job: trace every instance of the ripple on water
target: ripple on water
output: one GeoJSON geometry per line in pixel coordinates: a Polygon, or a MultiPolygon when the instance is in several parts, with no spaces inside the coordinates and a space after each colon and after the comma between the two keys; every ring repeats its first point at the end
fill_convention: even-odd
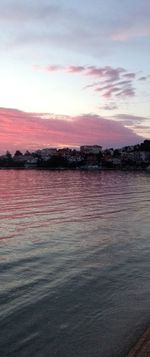
{"type": "Polygon", "coordinates": [[[149,242],[150,220],[149,204],[150,200],[149,177],[142,173],[113,172],[47,171],[29,171],[1,170],[0,181],[0,246],[1,258],[0,262],[1,280],[0,300],[1,304],[0,316],[1,320],[0,325],[1,334],[0,339],[0,355],[4,357],[48,356],[69,357],[100,357],[125,356],[130,346],[149,322],[149,311],[150,306],[149,259],[150,246],[149,242]]]}

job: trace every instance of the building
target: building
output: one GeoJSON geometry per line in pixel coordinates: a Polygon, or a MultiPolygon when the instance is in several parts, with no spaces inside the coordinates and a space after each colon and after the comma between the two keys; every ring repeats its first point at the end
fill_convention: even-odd
{"type": "Polygon", "coordinates": [[[80,152],[83,154],[100,154],[102,151],[102,146],[96,145],[83,145],[85,146],[80,146],[80,152]]]}
{"type": "Polygon", "coordinates": [[[38,150],[34,153],[39,157],[44,161],[50,160],[49,159],[53,156],[57,156],[58,154],[58,152],[56,148],[44,148],[46,149],[38,150]]]}

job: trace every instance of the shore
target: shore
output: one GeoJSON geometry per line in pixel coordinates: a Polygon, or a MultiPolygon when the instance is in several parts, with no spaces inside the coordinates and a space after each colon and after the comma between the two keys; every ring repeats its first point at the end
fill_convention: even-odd
{"type": "Polygon", "coordinates": [[[150,326],[141,337],[135,345],[131,350],[127,356],[128,357],[150,357],[150,326]]]}

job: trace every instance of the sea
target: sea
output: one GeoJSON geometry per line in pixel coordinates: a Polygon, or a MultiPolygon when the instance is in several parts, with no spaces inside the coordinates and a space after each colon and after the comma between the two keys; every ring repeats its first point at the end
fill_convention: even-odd
{"type": "Polygon", "coordinates": [[[149,324],[150,320],[150,175],[143,172],[56,170],[52,171],[44,170],[0,170],[0,357],[121,357],[126,356],[131,347],[149,324]]]}

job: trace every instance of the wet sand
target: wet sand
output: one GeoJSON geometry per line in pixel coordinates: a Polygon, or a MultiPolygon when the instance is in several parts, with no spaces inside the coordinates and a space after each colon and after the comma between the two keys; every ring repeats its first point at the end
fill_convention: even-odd
{"type": "Polygon", "coordinates": [[[128,357],[150,357],[150,327],[149,327],[138,341],[134,347],[131,350],[127,356],[128,357]]]}

